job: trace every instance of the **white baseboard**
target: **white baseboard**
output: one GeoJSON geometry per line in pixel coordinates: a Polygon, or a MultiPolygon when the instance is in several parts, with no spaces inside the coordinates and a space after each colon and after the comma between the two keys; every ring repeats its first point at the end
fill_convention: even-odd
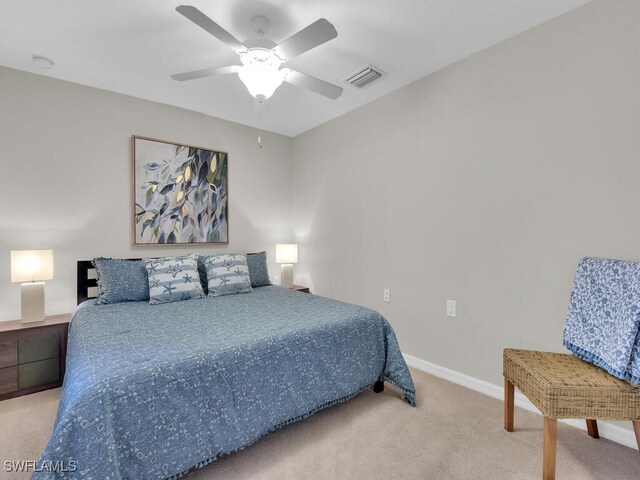
{"type": "MultiPolygon", "coordinates": [[[[410,366],[422,371],[500,400],[504,400],[504,388],[499,386],[435,364],[408,354],[403,353],[406,363],[410,366]]],[[[624,429],[617,425],[603,421],[598,421],[598,430],[601,437],[634,449],[638,449],[634,433],[633,431],[624,429]]],[[[522,394],[516,390],[515,399],[515,405],[519,407],[535,413],[540,414],[539,410],[522,394]]],[[[586,423],[584,420],[572,419],[562,419],[561,422],[586,431],[586,423]]]]}

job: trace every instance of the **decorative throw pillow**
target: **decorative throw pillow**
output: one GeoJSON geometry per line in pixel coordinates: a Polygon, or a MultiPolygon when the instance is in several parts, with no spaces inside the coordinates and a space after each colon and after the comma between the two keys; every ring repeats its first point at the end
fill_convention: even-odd
{"type": "Polygon", "coordinates": [[[147,273],[144,262],[140,260],[135,260],[115,259],[99,257],[93,259],[93,264],[96,270],[96,277],[98,288],[98,292],[95,304],[110,304],[137,301],[149,301],[149,287],[147,273]]]}
{"type": "Polygon", "coordinates": [[[231,294],[247,293],[252,291],[249,272],[245,255],[241,254],[219,254],[206,257],[205,261],[208,283],[208,296],[213,297],[231,294]]]}
{"type": "Polygon", "coordinates": [[[255,253],[247,253],[246,258],[252,287],[257,287],[271,285],[267,264],[267,255],[266,251],[255,253]]]}
{"type": "Polygon", "coordinates": [[[148,275],[148,283],[150,304],[158,304],[205,297],[200,281],[198,270],[198,256],[194,254],[184,256],[164,257],[153,259],[147,259],[145,265],[148,275]]]}

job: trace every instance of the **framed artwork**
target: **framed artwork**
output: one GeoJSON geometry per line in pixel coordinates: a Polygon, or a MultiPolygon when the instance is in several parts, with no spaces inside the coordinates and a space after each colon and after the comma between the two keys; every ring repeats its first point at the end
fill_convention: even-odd
{"type": "Polygon", "coordinates": [[[228,244],[228,188],[227,183],[228,153],[137,136],[132,136],[133,152],[134,245],[218,244],[228,244]]]}

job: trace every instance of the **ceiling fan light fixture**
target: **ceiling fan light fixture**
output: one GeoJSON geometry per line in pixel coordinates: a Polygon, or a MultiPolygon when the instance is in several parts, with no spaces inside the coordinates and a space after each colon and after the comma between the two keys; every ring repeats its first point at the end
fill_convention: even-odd
{"type": "Polygon", "coordinates": [[[252,96],[258,99],[267,99],[272,96],[276,89],[281,85],[284,80],[285,72],[275,69],[267,68],[256,66],[242,66],[238,73],[240,79],[245,85],[252,96]]]}
{"type": "Polygon", "coordinates": [[[272,96],[276,89],[281,85],[285,78],[286,72],[278,69],[282,62],[272,51],[266,49],[254,48],[241,55],[243,65],[238,72],[239,77],[253,97],[260,100],[267,99],[272,96]]]}

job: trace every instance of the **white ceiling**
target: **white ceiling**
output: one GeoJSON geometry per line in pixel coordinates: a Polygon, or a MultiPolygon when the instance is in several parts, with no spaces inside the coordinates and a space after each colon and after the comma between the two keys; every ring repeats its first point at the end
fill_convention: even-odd
{"type": "Polygon", "coordinates": [[[586,3],[591,0],[236,0],[184,0],[185,4],[194,5],[242,41],[254,36],[249,25],[250,18],[257,15],[267,16],[273,24],[265,37],[278,43],[321,17],[327,18],[338,30],[337,38],[290,61],[290,67],[344,87],[344,94],[336,101],[285,83],[271,97],[268,110],[260,115],[256,113],[252,98],[235,74],[181,82],[170,79],[169,74],[239,63],[236,54],[216,39],[174,11],[181,0],[0,0],[0,64],[18,69],[180,107],[266,130],[294,136],[345,113],[457,61],[586,3]],[[370,62],[388,74],[380,80],[360,90],[342,83],[343,78],[370,62]],[[32,63],[33,54],[43,55],[55,61],[54,69],[44,71],[32,63]]]}

